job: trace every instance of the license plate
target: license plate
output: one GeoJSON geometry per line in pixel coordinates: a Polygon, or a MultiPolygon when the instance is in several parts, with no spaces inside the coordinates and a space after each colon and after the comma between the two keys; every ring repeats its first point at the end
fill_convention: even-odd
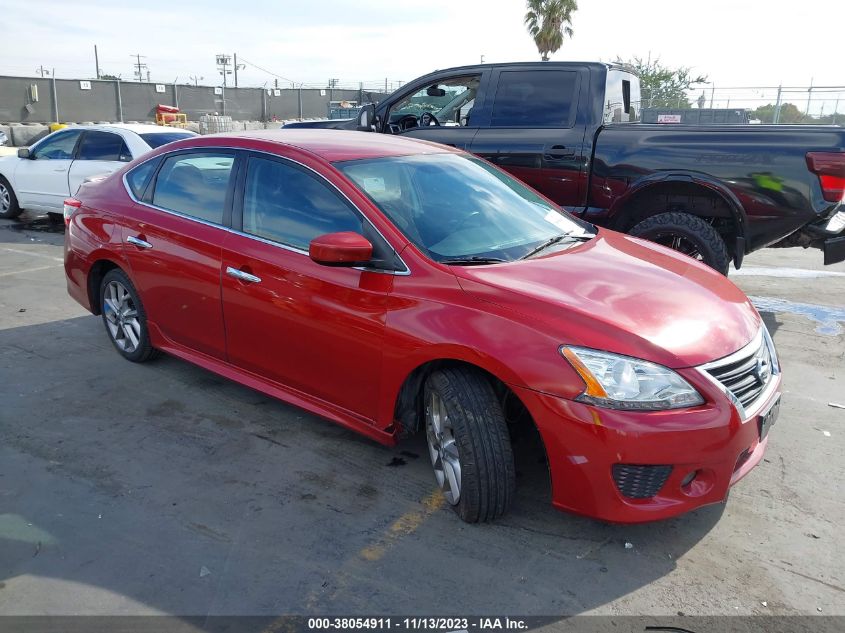
{"type": "Polygon", "coordinates": [[[766,438],[770,428],[774,425],[778,417],[780,408],[781,397],[779,394],[775,401],[766,412],[760,414],[758,418],[758,422],[760,441],[766,438]]]}

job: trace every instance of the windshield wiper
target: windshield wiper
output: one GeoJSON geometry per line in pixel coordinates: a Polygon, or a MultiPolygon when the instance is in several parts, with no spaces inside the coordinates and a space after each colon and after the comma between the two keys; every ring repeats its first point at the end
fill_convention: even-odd
{"type": "Polygon", "coordinates": [[[448,265],[480,265],[496,263],[505,263],[509,260],[499,258],[479,256],[471,256],[467,257],[457,257],[438,260],[442,263],[448,265]]]}
{"type": "Polygon", "coordinates": [[[520,258],[522,260],[527,259],[566,239],[574,241],[587,241],[595,237],[588,234],[580,234],[566,233],[554,237],[544,242],[520,258]]]}

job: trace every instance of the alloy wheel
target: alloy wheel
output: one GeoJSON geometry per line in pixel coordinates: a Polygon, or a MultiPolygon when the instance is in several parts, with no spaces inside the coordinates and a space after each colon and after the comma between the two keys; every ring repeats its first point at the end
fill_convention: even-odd
{"type": "Polygon", "coordinates": [[[107,327],[117,347],[122,351],[128,353],[134,352],[139,347],[141,336],[141,325],[138,319],[138,313],[128,289],[118,281],[111,281],[105,288],[103,309],[107,327]]]}
{"type": "Polygon", "coordinates": [[[704,261],[704,257],[701,252],[698,244],[686,237],[672,233],[659,232],[652,237],[648,236],[649,240],[672,249],[700,261],[704,261]]]}
{"type": "Polygon", "coordinates": [[[435,391],[430,391],[426,406],[426,434],[429,451],[436,479],[448,503],[456,506],[460,500],[461,488],[461,467],[458,449],[453,427],[446,409],[445,404],[439,394],[435,391]]]}
{"type": "Polygon", "coordinates": [[[4,213],[8,212],[11,206],[11,199],[10,194],[8,188],[4,184],[0,183],[0,213],[4,213]]]}

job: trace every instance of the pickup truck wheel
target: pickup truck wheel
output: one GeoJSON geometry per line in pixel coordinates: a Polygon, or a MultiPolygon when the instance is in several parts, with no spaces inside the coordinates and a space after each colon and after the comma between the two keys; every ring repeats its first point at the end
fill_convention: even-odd
{"type": "Polygon", "coordinates": [[[491,521],[503,515],[511,504],[515,487],[515,467],[508,429],[501,405],[490,383],[481,373],[463,368],[448,368],[431,373],[424,386],[425,424],[428,447],[437,482],[449,504],[464,521],[471,523],[491,521]]]}
{"type": "Polygon", "coordinates": [[[0,176],[0,218],[7,219],[13,219],[19,216],[23,212],[19,206],[14,192],[8,181],[4,177],[0,176]]]}
{"type": "Polygon", "coordinates": [[[143,362],[155,357],[158,352],[151,346],[146,321],[146,313],[136,290],[126,274],[121,269],[112,269],[104,276],[100,288],[100,295],[102,319],[110,339],[117,350],[125,359],[134,362],[143,362]]]}
{"type": "Polygon", "coordinates": [[[728,274],[730,259],[725,242],[716,230],[703,219],[683,212],[666,212],[651,217],[637,224],[629,231],[630,235],[651,241],[673,249],[704,263],[724,275],[728,274]]]}

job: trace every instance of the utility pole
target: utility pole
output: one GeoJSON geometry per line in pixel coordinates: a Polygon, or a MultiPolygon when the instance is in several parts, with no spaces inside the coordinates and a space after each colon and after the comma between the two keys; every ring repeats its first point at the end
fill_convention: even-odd
{"type": "Polygon", "coordinates": [[[96,78],[100,80],[100,70],[98,58],[98,51],[96,43],[94,46],[95,61],[96,73],[96,78]]]}
{"type": "Polygon", "coordinates": [[[198,86],[198,81],[204,79],[204,77],[200,76],[195,76],[191,75],[193,76],[189,76],[189,79],[193,81],[195,85],[195,87],[198,86]]]}
{"type": "Polygon", "coordinates": [[[43,78],[50,75],[50,70],[44,68],[42,63],[42,65],[36,70],[36,72],[41,74],[39,75],[43,78]]]}
{"type": "Polygon", "coordinates": [[[140,62],[141,58],[145,58],[147,57],[139,54],[131,54],[130,57],[134,57],[136,59],[135,68],[134,75],[138,82],[142,82],[144,78],[144,70],[147,70],[148,68],[147,64],[140,62]]]}
{"type": "Polygon", "coordinates": [[[237,59],[237,55],[235,52],[234,57],[234,84],[237,89],[238,85],[238,70],[243,70],[247,66],[244,64],[238,64],[237,59]]]}
{"type": "Polygon", "coordinates": [[[837,97],[835,104],[832,122],[833,125],[836,125],[836,119],[838,111],[838,108],[840,96],[838,94],[837,97]]]}
{"type": "Polygon", "coordinates": [[[776,103],[773,115],[773,124],[778,124],[779,122],[781,106],[782,89],[782,85],[779,85],[778,90],[777,96],[776,103]]]}
{"type": "Polygon", "coordinates": [[[810,85],[808,89],[808,96],[806,110],[804,115],[809,116],[810,105],[811,101],[811,95],[813,87],[813,78],[811,77],[810,85]]]}
{"type": "Polygon", "coordinates": [[[711,92],[710,105],[710,109],[713,109],[714,105],[715,84],[711,84],[711,92]]]}

